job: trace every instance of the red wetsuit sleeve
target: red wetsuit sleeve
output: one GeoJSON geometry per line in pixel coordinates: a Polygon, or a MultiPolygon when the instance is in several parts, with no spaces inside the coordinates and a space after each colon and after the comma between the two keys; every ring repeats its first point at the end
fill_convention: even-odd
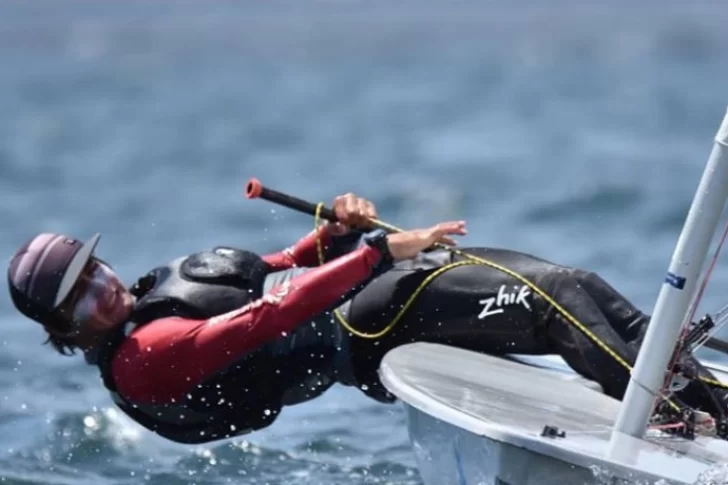
{"type": "Polygon", "coordinates": [[[194,320],[175,317],[164,318],[138,328],[126,339],[117,352],[112,363],[112,375],[119,392],[128,399],[142,403],[168,403],[181,399],[198,383],[236,362],[247,353],[291,331],[317,314],[332,307],[347,293],[370,276],[373,266],[380,260],[380,253],[375,247],[363,246],[358,249],[275,287],[267,294],[242,308],[207,320],[194,320]]]}
{"type": "Polygon", "coordinates": [[[263,256],[263,258],[271,267],[273,271],[288,269],[292,267],[315,267],[319,265],[319,260],[317,244],[317,239],[320,238],[322,251],[326,252],[331,243],[331,237],[328,230],[328,225],[324,224],[317,229],[311,232],[298,241],[294,245],[279,252],[263,256]]]}

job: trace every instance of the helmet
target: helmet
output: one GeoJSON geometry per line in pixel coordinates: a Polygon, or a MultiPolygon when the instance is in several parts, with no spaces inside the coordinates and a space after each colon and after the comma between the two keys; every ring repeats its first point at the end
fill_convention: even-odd
{"type": "Polygon", "coordinates": [[[98,233],[84,244],[77,240],[65,235],[53,233],[42,233],[29,240],[16,251],[11,260],[8,270],[8,282],[11,298],[17,309],[26,316],[45,326],[56,324],[60,318],[55,311],[69,295],[91,257],[100,237],[98,233]]]}

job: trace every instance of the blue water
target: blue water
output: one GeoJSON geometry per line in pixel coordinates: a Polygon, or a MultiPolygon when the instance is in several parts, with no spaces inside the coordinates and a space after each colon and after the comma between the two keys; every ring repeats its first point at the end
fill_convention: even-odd
{"type": "MultiPolygon", "coordinates": [[[[411,228],[450,218],[467,218],[470,232],[463,244],[505,246],[596,271],[649,312],[728,98],[728,9],[716,2],[585,3],[565,0],[553,2],[278,2],[76,2],[0,2],[0,252],[6,257],[36,230],[63,231],[84,239],[97,230],[105,234],[98,252],[130,283],[153,266],[177,256],[219,244],[233,244],[266,253],[287,246],[311,228],[312,219],[241,197],[245,181],[253,175],[272,187],[327,202],[340,192],[353,191],[377,201],[382,219],[411,228]]],[[[14,313],[6,295],[0,301],[0,484],[420,484],[400,407],[371,403],[356,390],[335,388],[317,401],[287,410],[274,427],[239,440],[197,447],[177,446],[148,434],[115,412],[93,369],[41,346],[43,331],[14,313]]],[[[720,263],[706,297],[705,311],[725,303],[728,264],[720,263]]]]}

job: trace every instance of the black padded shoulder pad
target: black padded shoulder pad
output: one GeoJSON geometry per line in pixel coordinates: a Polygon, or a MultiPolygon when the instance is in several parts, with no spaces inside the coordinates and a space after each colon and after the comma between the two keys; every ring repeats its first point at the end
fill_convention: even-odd
{"type": "Polygon", "coordinates": [[[268,265],[256,254],[248,251],[225,247],[217,247],[210,251],[198,252],[187,257],[183,262],[180,268],[182,276],[190,280],[212,284],[220,284],[248,288],[252,284],[260,283],[267,273],[268,265]]]}

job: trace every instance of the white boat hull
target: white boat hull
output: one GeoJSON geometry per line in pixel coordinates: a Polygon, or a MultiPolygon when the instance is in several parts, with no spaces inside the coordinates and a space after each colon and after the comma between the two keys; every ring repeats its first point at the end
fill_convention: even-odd
{"type": "Polygon", "coordinates": [[[547,457],[523,447],[512,445],[507,442],[476,434],[438,419],[405,403],[408,426],[411,441],[421,475],[426,485],[580,485],[617,484],[608,480],[609,475],[595,468],[590,469],[547,457]]]}
{"type": "MultiPolygon", "coordinates": [[[[703,436],[690,441],[655,433],[645,441],[620,434],[622,457],[608,456],[609,439],[621,403],[593,389],[595,385],[575,375],[559,358],[516,356],[522,363],[434,344],[417,343],[403,346],[388,353],[381,366],[380,375],[385,386],[403,402],[407,413],[409,433],[422,477],[427,485],[447,485],[496,484],[500,485],[601,484],[631,483],[646,484],[692,484],[719,463],[728,461],[728,442],[703,436]],[[540,436],[545,425],[554,426],[567,434],[564,438],[540,436]]],[[[728,377],[723,367],[711,365],[722,380],[728,377]]]]}

